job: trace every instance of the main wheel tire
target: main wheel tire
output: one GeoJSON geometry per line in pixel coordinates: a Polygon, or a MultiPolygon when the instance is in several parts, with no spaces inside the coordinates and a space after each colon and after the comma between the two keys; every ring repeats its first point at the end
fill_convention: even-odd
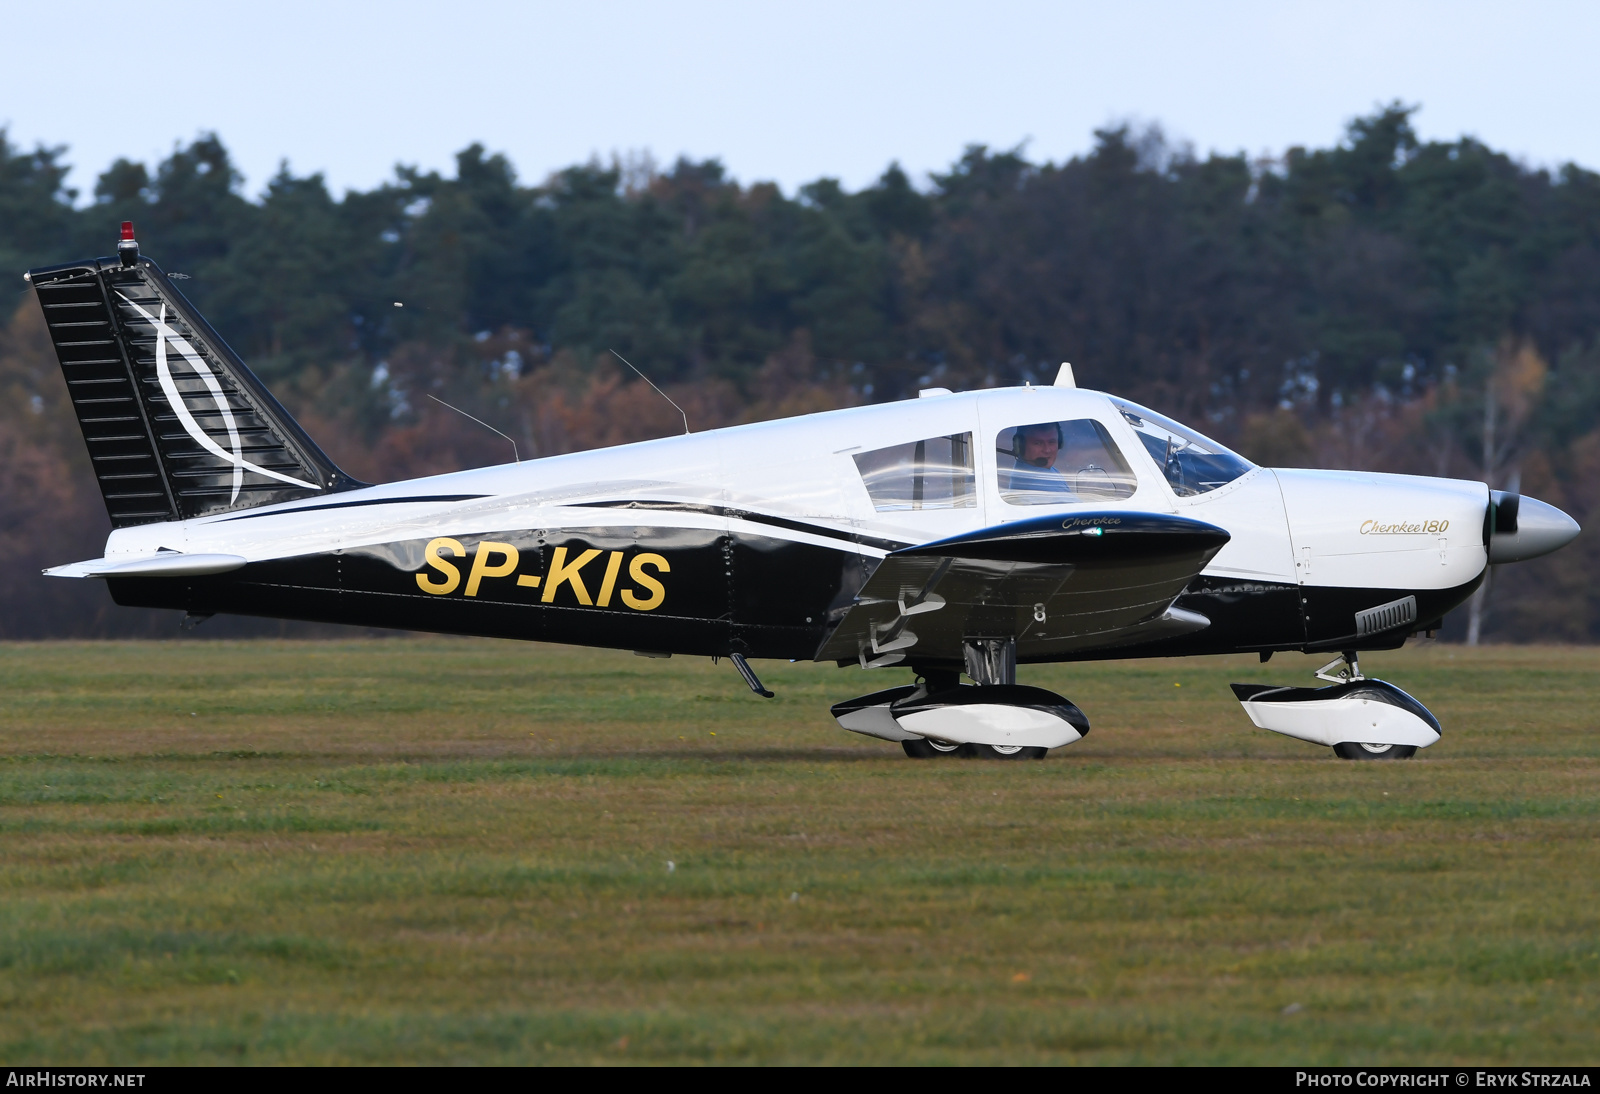
{"type": "Polygon", "coordinates": [[[963,756],[968,754],[967,750],[970,746],[956,744],[952,745],[933,741],[925,738],[903,740],[901,744],[905,753],[910,758],[935,758],[953,756],[963,756]]]}
{"type": "Polygon", "coordinates": [[[1023,760],[1042,759],[1048,750],[1044,747],[1032,746],[1001,746],[978,744],[969,745],[971,755],[983,759],[1006,760],[1023,760]]]}
{"type": "Polygon", "coordinates": [[[1333,746],[1336,756],[1348,760],[1393,760],[1408,759],[1414,756],[1417,747],[1393,744],[1374,744],[1354,742],[1343,742],[1333,746]]]}

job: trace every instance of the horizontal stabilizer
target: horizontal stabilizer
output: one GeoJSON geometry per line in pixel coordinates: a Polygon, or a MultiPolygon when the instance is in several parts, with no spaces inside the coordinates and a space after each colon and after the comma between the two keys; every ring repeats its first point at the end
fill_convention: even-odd
{"type": "Polygon", "coordinates": [[[229,572],[243,567],[249,561],[240,555],[164,552],[155,555],[136,558],[103,558],[65,565],[44,570],[44,576],[83,578],[162,577],[167,578],[202,576],[229,572]]]}

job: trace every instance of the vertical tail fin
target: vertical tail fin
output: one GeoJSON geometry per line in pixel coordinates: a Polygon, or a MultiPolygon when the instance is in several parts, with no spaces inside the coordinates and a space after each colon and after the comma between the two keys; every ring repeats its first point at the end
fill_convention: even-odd
{"type": "Polygon", "coordinates": [[[27,275],[41,305],[113,527],[184,519],[310,497],[364,485],[339,470],[152,261],[139,255],[128,224],[117,256],[33,270],[27,275]]]}

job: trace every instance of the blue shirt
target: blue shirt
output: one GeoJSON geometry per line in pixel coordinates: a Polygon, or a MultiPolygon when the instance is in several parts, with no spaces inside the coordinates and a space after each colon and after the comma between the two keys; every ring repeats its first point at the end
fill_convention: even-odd
{"type": "Polygon", "coordinates": [[[1039,467],[1017,458],[1009,474],[1009,481],[1005,487],[1006,491],[1019,492],[1057,493],[1075,495],[1075,491],[1066,476],[1053,466],[1039,467]]]}

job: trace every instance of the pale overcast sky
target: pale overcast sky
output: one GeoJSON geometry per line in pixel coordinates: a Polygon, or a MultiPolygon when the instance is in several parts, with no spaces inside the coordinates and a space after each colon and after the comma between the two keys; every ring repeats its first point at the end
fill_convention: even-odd
{"type": "Polygon", "coordinates": [[[86,3],[9,5],[0,79],[0,120],[14,144],[66,144],[83,192],[118,154],[152,163],[204,130],[220,134],[256,194],[284,158],[296,173],[324,172],[335,191],[375,186],[400,162],[453,172],[453,154],[475,140],[507,154],[525,180],[585,159],[647,150],[663,165],[680,155],[720,158],[740,181],[777,180],[786,189],[827,174],[859,188],[897,159],[920,181],[949,164],[972,141],[1005,148],[1025,142],[1032,158],[1060,160],[1088,149],[1094,129],[1119,120],[1154,121],[1198,150],[1278,154],[1289,145],[1329,146],[1350,119],[1394,98],[1422,106],[1416,125],[1430,139],[1469,134],[1534,164],[1600,166],[1600,2],[1158,2],[835,2],[778,5],[677,0],[671,3],[301,2],[241,5],[170,0],[152,7],[92,0],[86,3]]]}

